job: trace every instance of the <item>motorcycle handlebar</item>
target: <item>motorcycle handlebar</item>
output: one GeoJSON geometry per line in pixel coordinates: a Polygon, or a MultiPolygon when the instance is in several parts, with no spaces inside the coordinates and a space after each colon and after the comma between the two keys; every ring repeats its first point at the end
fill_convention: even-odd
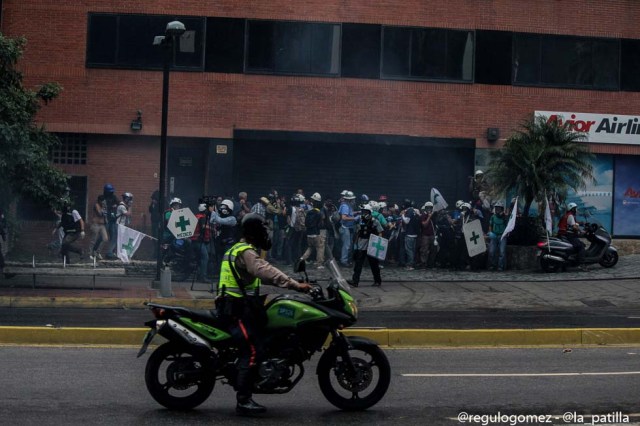
{"type": "Polygon", "coordinates": [[[320,285],[314,283],[309,283],[314,285],[311,290],[307,293],[313,300],[317,300],[324,299],[324,296],[322,288],[320,285]]]}

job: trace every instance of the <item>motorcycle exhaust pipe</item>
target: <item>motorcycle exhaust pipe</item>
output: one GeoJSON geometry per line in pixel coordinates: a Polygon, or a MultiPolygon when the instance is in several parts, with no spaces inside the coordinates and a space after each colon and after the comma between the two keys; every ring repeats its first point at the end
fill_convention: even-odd
{"type": "Polygon", "coordinates": [[[549,254],[545,254],[544,253],[543,258],[550,260],[557,261],[555,262],[565,263],[566,261],[567,260],[561,257],[549,254]]]}

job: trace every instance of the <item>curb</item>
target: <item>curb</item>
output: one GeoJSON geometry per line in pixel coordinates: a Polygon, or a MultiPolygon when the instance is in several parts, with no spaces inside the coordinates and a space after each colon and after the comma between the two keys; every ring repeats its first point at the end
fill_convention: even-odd
{"type": "Polygon", "coordinates": [[[150,302],[173,306],[178,306],[196,310],[212,309],[213,305],[213,298],[200,299],[158,298],[100,298],[58,297],[0,296],[0,308],[83,308],[90,309],[94,308],[109,309],[147,309],[144,302],[150,302]]]}
{"type": "MultiPolygon", "coordinates": [[[[361,336],[375,341],[382,346],[390,348],[467,347],[559,346],[606,345],[631,345],[640,344],[640,328],[552,329],[438,330],[398,329],[377,329],[353,328],[345,331],[345,334],[361,336]]],[[[140,345],[148,328],[72,328],[26,327],[10,326],[12,327],[0,327],[0,344],[33,345],[140,345]]]]}

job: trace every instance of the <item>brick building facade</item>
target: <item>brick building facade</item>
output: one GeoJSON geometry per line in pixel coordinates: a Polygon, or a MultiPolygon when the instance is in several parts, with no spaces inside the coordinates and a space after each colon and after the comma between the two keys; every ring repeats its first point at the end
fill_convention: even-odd
{"type": "MultiPolygon", "coordinates": [[[[300,186],[335,197],[344,187],[375,195],[386,192],[400,200],[407,196],[423,203],[431,186],[438,187],[448,199],[466,198],[466,179],[477,165],[484,165],[485,151],[499,146],[523,120],[540,110],[637,116],[640,103],[640,85],[630,73],[640,58],[640,6],[635,0],[587,1],[449,0],[396,1],[278,0],[266,2],[221,0],[216,2],[159,0],[152,2],[106,1],[2,0],[1,32],[8,36],[26,36],[28,43],[21,65],[27,87],[54,80],[65,88],[60,97],[41,110],[38,118],[50,132],[82,136],[87,150],[85,164],[60,164],[68,174],[86,179],[85,210],[108,181],[120,192],[134,192],[137,209],[132,226],[144,229],[149,223],[146,204],[158,185],[162,74],[156,62],[141,63],[154,38],[143,30],[154,26],[132,25],[148,16],[166,21],[190,17],[197,27],[190,50],[203,58],[170,72],[169,127],[168,195],[182,196],[192,207],[199,194],[233,194],[246,189],[254,200],[274,186],[286,193],[300,186]],[[548,47],[563,42],[589,45],[594,70],[577,84],[553,73],[546,81],[544,61],[537,80],[518,81],[513,65],[520,48],[538,36],[542,57],[548,47]],[[620,67],[613,71],[595,69],[611,46],[618,46],[620,67]],[[125,36],[145,39],[124,60],[125,36]],[[293,33],[312,44],[308,51],[285,38],[293,33]],[[407,40],[407,64],[392,53],[407,40]],[[499,128],[500,141],[488,141],[487,128],[499,128]],[[142,130],[130,129],[138,111],[142,111],[142,130]],[[274,49],[270,56],[255,52],[267,45],[274,49]],[[300,65],[302,53],[309,56],[310,68],[300,65]],[[291,53],[291,58],[280,59],[278,49],[291,53]],[[268,44],[258,37],[272,30],[268,44]],[[428,51],[425,68],[421,64],[423,53],[428,51]],[[443,55],[441,63],[429,58],[443,55]],[[317,53],[326,47],[328,56],[317,53]]],[[[593,152],[618,156],[639,156],[640,143],[623,144],[590,143],[593,152]]]]}

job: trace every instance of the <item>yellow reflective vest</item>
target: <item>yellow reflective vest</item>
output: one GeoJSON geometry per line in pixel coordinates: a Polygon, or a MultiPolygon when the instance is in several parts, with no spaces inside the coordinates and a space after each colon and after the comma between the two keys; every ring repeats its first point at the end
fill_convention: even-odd
{"type": "MultiPolygon", "coordinates": [[[[223,288],[224,286],[224,294],[233,297],[243,297],[242,291],[231,269],[232,266],[239,277],[240,275],[235,266],[235,261],[238,255],[247,250],[251,249],[255,250],[255,248],[249,244],[240,242],[233,246],[224,254],[221,267],[220,278],[218,286],[218,294],[222,294],[223,288]]],[[[257,294],[262,281],[258,278],[255,278],[254,280],[244,285],[245,292],[249,295],[257,294]]]]}

